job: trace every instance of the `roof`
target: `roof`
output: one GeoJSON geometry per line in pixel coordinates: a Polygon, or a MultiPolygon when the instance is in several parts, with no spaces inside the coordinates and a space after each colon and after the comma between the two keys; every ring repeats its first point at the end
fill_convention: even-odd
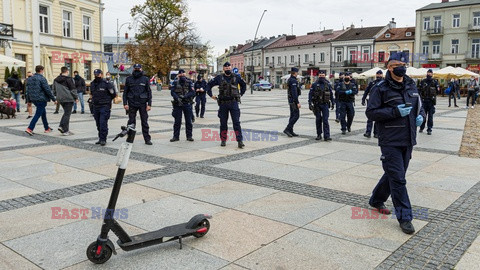
{"type": "Polygon", "coordinates": [[[463,6],[476,5],[480,4],[480,0],[461,0],[457,1],[451,1],[443,3],[433,3],[419,9],[416,11],[421,11],[438,9],[447,8],[459,7],[463,6]]]}
{"type": "Polygon", "coordinates": [[[375,37],[381,30],[385,28],[385,26],[378,26],[374,27],[354,28],[351,28],[348,30],[343,34],[336,38],[335,41],[345,41],[354,40],[371,39],[375,37]]]}
{"type": "Polygon", "coordinates": [[[238,45],[234,51],[229,55],[237,55],[242,54],[248,49],[252,46],[252,43],[249,43],[244,45],[242,44],[238,45]]]}
{"type": "Polygon", "coordinates": [[[328,31],[316,32],[309,34],[301,36],[284,36],[272,44],[268,46],[268,49],[296,46],[314,44],[332,41],[334,39],[347,31],[345,30],[338,30],[336,31],[328,31]]]}
{"type": "Polygon", "coordinates": [[[412,40],[415,40],[415,27],[407,27],[403,28],[395,28],[387,30],[386,32],[376,39],[377,42],[388,41],[412,40]],[[411,36],[406,36],[407,31],[411,33],[411,36]],[[386,38],[386,34],[390,34],[390,38],[386,38]]]}
{"type": "MultiPolygon", "coordinates": [[[[117,37],[115,36],[104,36],[103,39],[104,44],[117,44],[117,37]]],[[[119,39],[119,44],[123,45],[131,42],[135,42],[135,39],[133,38],[125,39],[125,37],[121,36],[119,39]]]]}
{"type": "Polygon", "coordinates": [[[245,52],[258,50],[263,48],[267,46],[281,38],[281,36],[279,37],[274,37],[265,39],[258,41],[251,47],[245,50],[245,52]]]}

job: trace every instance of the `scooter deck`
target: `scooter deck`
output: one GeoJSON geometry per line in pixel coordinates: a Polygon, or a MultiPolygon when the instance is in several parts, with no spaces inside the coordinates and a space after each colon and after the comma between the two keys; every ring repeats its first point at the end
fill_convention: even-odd
{"type": "Polygon", "coordinates": [[[179,239],[181,237],[185,237],[190,235],[196,232],[196,229],[187,229],[186,227],[187,223],[184,223],[163,228],[159,230],[137,235],[131,237],[132,241],[131,242],[121,243],[120,240],[118,242],[119,246],[124,250],[128,251],[141,248],[166,242],[179,239]],[[164,242],[164,237],[172,237],[164,242]]]}

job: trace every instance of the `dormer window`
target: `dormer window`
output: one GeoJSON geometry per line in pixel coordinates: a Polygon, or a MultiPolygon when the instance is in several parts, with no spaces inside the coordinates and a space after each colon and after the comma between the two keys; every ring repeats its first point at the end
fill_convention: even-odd
{"type": "Polygon", "coordinates": [[[385,36],[386,38],[390,38],[391,36],[390,32],[389,34],[388,32],[385,36]]]}
{"type": "Polygon", "coordinates": [[[406,37],[411,37],[412,35],[412,33],[410,32],[406,32],[406,37]]]}

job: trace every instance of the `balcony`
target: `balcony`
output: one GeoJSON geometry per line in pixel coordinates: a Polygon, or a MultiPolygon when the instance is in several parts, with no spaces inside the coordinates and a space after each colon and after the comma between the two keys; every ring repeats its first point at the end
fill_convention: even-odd
{"type": "Polygon", "coordinates": [[[430,36],[436,36],[443,35],[444,33],[444,28],[442,27],[439,27],[435,28],[431,28],[427,30],[427,35],[430,36]]]}
{"type": "Polygon", "coordinates": [[[478,60],[476,61],[480,60],[480,51],[468,51],[470,52],[466,52],[465,57],[466,60],[478,60]]]}
{"type": "Polygon", "coordinates": [[[468,28],[468,32],[473,34],[474,33],[480,33],[480,25],[477,25],[469,24],[468,28]]]}
{"type": "Polygon", "coordinates": [[[443,54],[441,53],[432,53],[428,55],[428,61],[432,62],[433,61],[442,61],[443,54]]]}

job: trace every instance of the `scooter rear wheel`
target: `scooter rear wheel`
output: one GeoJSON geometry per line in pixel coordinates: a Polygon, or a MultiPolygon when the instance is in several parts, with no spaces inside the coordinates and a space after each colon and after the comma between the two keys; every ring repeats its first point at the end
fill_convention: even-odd
{"type": "Polygon", "coordinates": [[[204,232],[200,233],[197,232],[193,234],[194,237],[199,238],[200,238],[204,236],[208,233],[210,226],[210,224],[208,220],[207,219],[203,219],[197,226],[197,228],[201,228],[204,227],[208,229],[204,232]]]}
{"type": "Polygon", "coordinates": [[[98,256],[96,255],[97,249],[97,242],[92,242],[88,247],[86,253],[88,259],[92,262],[96,264],[102,264],[109,260],[112,255],[112,249],[107,245],[102,249],[100,255],[98,256]]]}

